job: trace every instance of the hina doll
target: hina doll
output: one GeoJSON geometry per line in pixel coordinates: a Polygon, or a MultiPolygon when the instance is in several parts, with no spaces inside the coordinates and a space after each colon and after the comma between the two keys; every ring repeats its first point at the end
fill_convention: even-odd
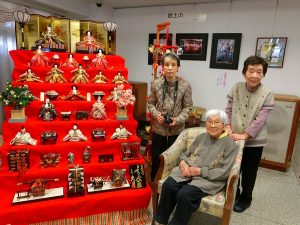
{"type": "Polygon", "coordinates": [[[21,128],[21,131],[18,132],[15,137],[11,140],[10,145],[25,145],[29,144],[31,145],[35,145],[37,144],[37,140],[36,140],[30,137],[32,136],[27,132],[26,131],[25,127],[23,125],[21,128]]]}
{"type": "Polygon", "coordinates": [[[74,74],[71,79],[71,82],[76,83],[87,83],[89,82],[88,78],[89,76],[85,70],[83,69],[81,64],[79,64],[77,69],[70,71],[74,74]]]}
{"type": "Polygon", "coordinates": [[[94,119],[106,119],[107,115],[106,114],[105,105],[101,102],[101,98],[99,97],[98,96],[97,102],[94,103],[93,106],[92,110],[90,114],[94,119]]]}
{"type": "Polygon", "coordinates": [[[108,69],[109,66],[107,61],[105,55],[103,54],[101,49],[99,49],[99,51],[96,55],[96,57],[92,60],[91,65],[92,67],[97,68],[104,69],[108,69]]]}
{"type": "Polygon", "coordinates": [[[36,76],[29,67],[26,72],[20,75],[18,80],[16,81],[19,82],[23,82],[27,81],[28,82],[44,82],[39,78],[41,77],[36,76]]]}
{"type": "Polygon", "coordinates": [[[37,49],[34,53],[34,55],[31,59],[31,66],[40,67],[47,67],[49,64],[49,59],[46,55],[42,50],[42,49],[41,45],[38,45],[37,49]]]}
{"type": "Polygon", "coordinates": [[[75,84],[74,86],[73,84],[72,89],[67,96],[63,96],[62,99],[65,100],[75,100],[73,101],[80,100],[86,100],[86,97],[81,94],[78,90],[78,88],[75,84]]]}
{"type": "Polygon", "coordinates": [[[46,82],[53,83],[66,83],[67,81],[65,77],[63,75],[64,71],[59,69],[57,64],[54,64],[52,69],[48,72],[47,73],[48,76],[45,77],[46,82]]]}
{"type": "Polygon", "coordinates": [[[74,124],[73,127],[63,139],[63,141],[69,141],[73,142],[82,141],[87,141],[87,137],[83,135],[83,134],[80,130],[79,128],[78,130],[77,124],[74,124]]]}
{"type": "Polygon", "coordinates": [[[109,81],[107,77],[102,74],[102,70],[99,70],[98,74],[96,74],[96,75],[91,81],[94,83],[107,83],[109,81]]]}
{"type": "Polygon", "coordinates": [[[58,38],[55,32],[53,32],[51,26],[47,26],[47,30],[44,32],[42,32],[41,36],[42,36],[39,40],[35,41],[36,45],[36,46],[44,44],[50,44],[54,42],[54,43],[59,44],[64,44],[64,41],[58,38]]]}
{"type": "Polygon", "coordinates": [[[54,120],[57,116],[58,115],[56,110],[54,106],[50,101],[48,98],[47,98],[45,102],[42,106],[40,110],[39,117],[43,119],[45,121],[49,121],[54,120]]]}
{"type": "Polygon", "coordinates": [[[90,53],[92,53],[98,49],[101,49],[102,47],[102,45],[101,44],[96,42],[96,40],[92,35],[91,31],[87,31],[85,36],[82,41],[77,44],[78,47],[83,47],[89,50],[90,53]]]}
{"type": "Polygon", "coordinates": [[[67,58],[64,63],[62,63],[61,67],[64,68],[74,69],[78,67],[79,63],[73,58],[73,54],[69,54],[68,56],[68,60],[67,58]]]}
{"type": "Polygon", "coordinates": [[[115,128],[117,129],[115,131],[111,137],[111,139],[127,139],[129,135],[132,135],[132,133],[127,130],[123,125],[121,122],[119,128],[115,128]]]}
{"type": "Polygon", "coordinates": [[[112,83],[122,84],[123,83],[128,83],[128,81],[124,78],[125,77],[121,75],[120,71],[119,70],[116,76],[115,74],[113,81],[112,79],[112,83]]]}

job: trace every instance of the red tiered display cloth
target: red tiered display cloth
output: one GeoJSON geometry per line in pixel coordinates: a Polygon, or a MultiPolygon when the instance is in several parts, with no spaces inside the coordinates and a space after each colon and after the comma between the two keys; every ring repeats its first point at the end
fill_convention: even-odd
{"type": "MultiPolygon", "coordinates": [[[[68,94],[71,90],[72,83],[58,84],[25,82],[33,94],[38,97],[42,91],[54,90],[59,93],[58,100],[52,101],[59,115],[61,111],[72,111],[71,120],[63,121],[60,116],[53,121],[47,122],[37,117],[43,102],[36,100],[26,107],[26,114],[28,118],[25,124],[7,122],[10,115],[9,106],[5,108],[6,120],[3,124],[3,135],[4,143],[1,150],[3,165],[0,174],[0,195],[1,199],[0,210],[0,224],[26,224],[45,221],[79,217],[117,211],[127,211],[147,208],[151,197],[151,190],[149,186],[139,189],[128,189],[100,192],[93,194],[87,194],[87,190],[84,196],[72,197],[67,197],[67,189],[68,163],[67,156],[69,152],[73,152],[75,156],[75,164],[83,165],[84,170],[85,188],[91,176],[110,176],[113,169],[127,169],[126,177],[130,182],[129,171],[129,165],[144,164],[142,156],[135,160],[121,161],[121,142],[136,142],[141,140],[135,135],[137,123],[132,117],[133,109],[130,105],[128,111],[129,120],[122,122],[125,128],[134,134],[126,140],[110,140],[111,136],[121,122],[115,120],[116,107],[115,103],[105,100],[116,84],[78,84],[78,89],[85,97],[87,92],[93,94],[94,91],[103,91],[105,94],[103,102],[108,116],[107,120],[95,120],[89,116],[88,120],[75,120],[75,111],[86,111],[90,112],[95,101],[91,95],[92,101],[63,101],[60,97],[68,94]],[[8,172],[8,162],[6,156],[10,150],[29,149],[30,167],[25,176],[27,181],[39,178],[51,179],[59,178],[59,182],[49,182],[46,188],[64,187],[64,198],[59,198],[12,205],[11,203],[14,195],[17,190],[17,172],[8,172]],[[9,146],[10,141],[20,129],[23,124],[33,138],[38,140],[37,146],[9,146]],[[40,168],[40,155],[44,153],[60,153],[61,157],[59,165],[54,168],[40,168]],[[72,127],[75,122],[88,140],[87,142],[62,142],[63,138],[72,127]],[[47,130],[55,130],[58,136],[56,144],[43,145],[40,141],[41,132],[47,130]],[[94,128],[103,128],[106,132],[106,141],[92,141],[91,133],[94,128]],[[82,164],[82,153],[87,145],[91,145],[91,164],[82,164]],[[114,154],[114,162],[98,163],[98,154],[114,154]]],[[[17,80],[21,74],[26,71],[28,63],[33,55],[32,51],[17,50],[9,52],[15,64],[12,77],[13,81],[17,80]]],[[[125,65],[125,60],[119,56],[107,56],[107,60],[112,69],[101,71],[111,81],[118,71],[127,79],[128,71],[125,65]]],[[[31,67],[32,71],[43,80],[51,67],[31,67]]],[[[94,68],[87,68],[91,80],[98,71],[94,68]]],[[[76,60],[84,65],[81,54],[72,54],[76,60]]],[[[60,55],[59,62],[67,59],[68,53],[55,53],[60,55]]],[[[69,69],[64,69],[64,76],[69,80],[72,75],[69,69]]],[[[53,53],[46,53],[51,60],[53,53]]],[[[95,55],[89,55],[90,61],[95,55]]],[[[13,82],[14,85],[22,83],[13,82]]],[[[128,83],[125,88],[129,88],[128,83]]]]}

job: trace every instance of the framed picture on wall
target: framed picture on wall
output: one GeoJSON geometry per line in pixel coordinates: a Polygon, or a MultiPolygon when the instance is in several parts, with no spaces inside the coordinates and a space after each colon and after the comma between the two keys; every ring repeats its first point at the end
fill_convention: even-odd
{"type": "Polygon", "coordinates": [[[240,33],[214,33],[212,39],[211,55],[210,64],[210,68],[227,69],[237,70],[238,68],[240,49],[242,34],[240,33]]]}
{"type": "MultiPolygon", "coordinates": [[[[154,47],[156,40],[156,33],[151,33],[149,34],[148,51],[148,65],[152,65],[153,63],[154,51],[154,47]]],[[[166,33],[161,33],[159,37],[160,39],[160,45],[167,45],[171,46],[172,44],[172,34],[168,33],[169,37],[170,38],[166,37],[166,33]]],[[[160,64],[159,61],[158,63],[160,64]]]]}
{"type": "Polygon", "coordinates": [[[206,33],[177,33],[176,36],[176,45],[179,46],[178,54],[181,60],[193,60],[206,61],[207,50],[208,34],[206,33]]]}
{"type": "Polygon", "coordinates": [[[255,55],[264,58],[265,60],[269,65],[269,67],[276,68],[282,68],[283,66],[285,52],[287,41],[287,37],[259,37],[257,39],[255,55]]]}

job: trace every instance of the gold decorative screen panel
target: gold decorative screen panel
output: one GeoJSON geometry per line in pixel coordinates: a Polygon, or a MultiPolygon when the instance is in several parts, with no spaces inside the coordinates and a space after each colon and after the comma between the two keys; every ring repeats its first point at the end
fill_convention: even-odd
{"type": "MultiPolygon", "coordinates": [[[[78,47],[78,43],[82,43],[88,31],[90,31],[97,44],[101,46],[101,48],[105,53],[108,49],[108,36],[107,32],[103,27],[103,22],[87,21],[72,20],[63,18],[58,18],[51,16],[47,17],[40,15],[32,14],[30,21],[25,24],[24,31],[24,43],[26,49],[35,49],[40,43],[43,48],[48,48],[52,51],[60,50],[59,51],[75,52],[78,47]],[[53,35],[54,40],[49,41],[47,38],[47,34],[53,35]]],[[[16,23],[16,32],[17,48],[21,50],[22,42],[22,34],[21,29],[18,23],[16,23]]],[[[113,48],[111,52],[115,52],[115,48],[113,48]]],[[[115,42],[111,44],[115,47],[115,42]]]]}

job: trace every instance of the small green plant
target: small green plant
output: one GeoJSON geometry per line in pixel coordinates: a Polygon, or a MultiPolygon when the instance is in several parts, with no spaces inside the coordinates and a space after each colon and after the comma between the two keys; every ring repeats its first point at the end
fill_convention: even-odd
{"type": "Polygon", "coordinates": [[[20,109],[23,108],[37,97],[33,96],[29,89],[27,85],[19,86],[13,86],[11,83],[11,81],[7,81],[6,83],[6,87],[5,89],[0,96],[0,101],[2,101],[3,102],[5,106],[12,106],[16,109],[20,109]]]}

